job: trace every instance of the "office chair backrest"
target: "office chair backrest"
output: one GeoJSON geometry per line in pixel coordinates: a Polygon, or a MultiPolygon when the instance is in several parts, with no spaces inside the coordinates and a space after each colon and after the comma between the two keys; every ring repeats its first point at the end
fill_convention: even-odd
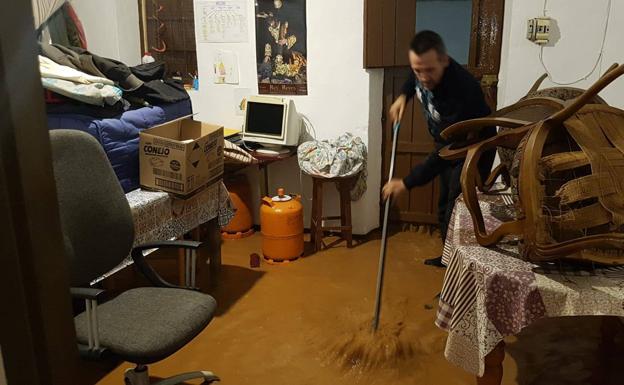
{"type": "Polygon", "coordinates": [[[72,286],[84,285],[99,277],[119,264],[130,253],[134,238],[134,226],[130,207],[106,155],[97,140],[90,135],[76,130],[54,130],[50,132],[54,173],[56,182],[62,228],[67,252],[70,259],[71,281],[72,286]]]}

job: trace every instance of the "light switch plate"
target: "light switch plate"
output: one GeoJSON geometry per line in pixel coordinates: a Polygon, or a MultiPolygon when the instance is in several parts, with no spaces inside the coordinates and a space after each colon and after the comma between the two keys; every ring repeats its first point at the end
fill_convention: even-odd
{"type": "Polygon", "coordinates": [[[550,35],[551,19],[547,17],[541,17],[537,18],[529,19],[527,23],[527,39],[539,45],[543,45],[549,42],[550,35]]]}

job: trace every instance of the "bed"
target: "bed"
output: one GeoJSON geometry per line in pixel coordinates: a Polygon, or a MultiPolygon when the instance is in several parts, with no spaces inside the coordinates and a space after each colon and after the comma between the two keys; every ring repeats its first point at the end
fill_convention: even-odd
{"type": "Polygon", "coordinates": [[[187,99],[180,102],[129,110],[113,118],[95,118],[91,116],[67,113],[59,114],[48,113],[47,117],[49,129],[72,129],[84,131],[95,137],[102,145],[110,161],[124,191],[127,193],[139,187],[139,157],[138,148],[140,131],[174,119],[192,114],[191,100],[187,99]]]}

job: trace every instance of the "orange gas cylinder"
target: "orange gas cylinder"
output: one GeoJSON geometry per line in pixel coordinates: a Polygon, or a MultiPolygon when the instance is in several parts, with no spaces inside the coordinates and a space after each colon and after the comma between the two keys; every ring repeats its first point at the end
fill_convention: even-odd
{"type": "Polygon", "coordinates": [[[300,196],[290,195],[285,194],[283,188],[278,189],[278,195],[272,198],[268,197],[263,198],[260,211],[261,230],[263,238],[262,243],[262,250],[265,259],[271,262],[285,262],[296,259],[302,256],[304,251],[304,236],[303,207],[300,201],[300,196]]]}
{"type": "Polygon", "coordinates": [[[250,187],[247,178],[243,175],[233,175],[225,179],[224,182],[229,193],[230,198],[236,210],[235,216],[231,220],[226,226],[222,227],[222,238],[227,239],[237,239],[244,238],[253,234],[253,220],[251,212],[251,206],[249,202],[251,195],[250,187]]]}

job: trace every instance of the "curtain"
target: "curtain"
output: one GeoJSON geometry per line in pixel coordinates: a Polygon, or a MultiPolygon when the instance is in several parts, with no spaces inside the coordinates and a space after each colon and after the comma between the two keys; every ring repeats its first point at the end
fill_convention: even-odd
{"type": "Polygon", "coordinates": [[[32,0],[32,4],[34,20],[35,28],[37,29],[59,8],[67,1],[65,0],[32,0]]]}

